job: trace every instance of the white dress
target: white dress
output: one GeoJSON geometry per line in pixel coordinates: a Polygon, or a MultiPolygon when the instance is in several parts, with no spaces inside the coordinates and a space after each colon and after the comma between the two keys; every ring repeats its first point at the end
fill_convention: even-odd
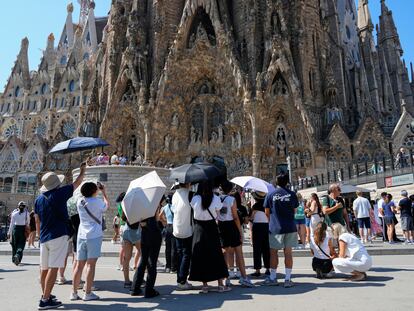
{"type": "Polygon", "coordinates": [[[346,243],[346,258],[335,258],[332,262],[336,273],[350,273],[354,271],[363,272],[367,272],[372,266],[372,259],[359,239],[355,236],[349,233],[343,233],[338,239],[346,243]]]}

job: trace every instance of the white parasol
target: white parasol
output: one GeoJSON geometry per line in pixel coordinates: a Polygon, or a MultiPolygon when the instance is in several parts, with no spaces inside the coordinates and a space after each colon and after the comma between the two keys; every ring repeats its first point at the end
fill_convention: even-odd
{"type": "Polygon", "coordinates": [[[154,216],[161,199],[165,192],[166,186],[155,171],[152,172],[132,181],[129,186],[125,196],[122,202],[122,208],[130,224],[133,224],[154,216]]]}
{"type": "Polygon", "coordinates": [[[246,189],[247,189],[255,191],[258,191],[266,193],[271,192],[275,189],[273,185],[259,178],[251,176],[239,176],[241,177],[236,177],[229,181],[246,189]]]}

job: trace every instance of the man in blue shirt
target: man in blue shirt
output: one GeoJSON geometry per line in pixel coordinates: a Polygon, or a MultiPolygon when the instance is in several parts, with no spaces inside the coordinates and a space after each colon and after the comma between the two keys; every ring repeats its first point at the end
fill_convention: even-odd
{"type": "Polygon", "coordinates": [[[287,288],[294,286],[291,280],[291,274],[293,263],[292,248],[297,246],[298,240],[296,225],[294,220],[294,216],[299,203],[296,194],[287,188],[289,178],[287,174],[277,175],[276,182],[277,186],[275,190],[267,195],[264,202],[265,211],[269,219],[269,229],[270,261],[271,273],[263,283],[263,285],[278,285],[276,272],[278,264],[278,250],[283,249],[285,258],[285,278],[284,287],[287,288]]]}
{"type": "Polygon", "coordinates": [[[37,232],[40,237],[41,279],[42,294],[38,309],[43,310],[59,307],[62,303],[55,298],[51,293],[57,277],[58,268],[63,268],[67,252],[69,235],[72,233],[71,231],[67,207],[67,202],[73,195],[74,190],[79,187],[83,180],[86,166],[84,162],[80,168],[80,173],[73,184],[62,186],[65,177],[51,172],[46,173],[42,178],[42,186],[40,189],[41,194],[37,198],[35,202],[35,210],[36,228],[37,232]]]}

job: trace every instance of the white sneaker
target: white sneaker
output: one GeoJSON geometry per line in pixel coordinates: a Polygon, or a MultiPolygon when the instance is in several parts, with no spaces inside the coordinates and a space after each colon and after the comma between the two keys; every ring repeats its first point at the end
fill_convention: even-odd
{"type": "Polygon", "coordinates": [[[58,279],[57,283],[58,285],[62,285],[66,284],[67,280],[63,277],[62,277],[58,279]]]}
{"type": "Polygon", "coordinates": [[[83,301],[99,300],[101,298],[92,292],[88,294],[86,293],[84,294],[83,301]]]}
{"type": "Polygon", "coordinates": [[[177,290],[185,291],[186,290],[191,290],[193,288],[192,284],[191,284],[187,282],[184,284],[182,284],[178,283],[177,286],[177,290]]]}
{"type": "Polygon", "coordinates": [[[72,292],[70,296],[70,300],[72,301],[79,300],[80,298],[77,293],[73,292],[72,292]]]}
{"type": "Polygon", "coordinates": [[[228,279],[232,279],[236,278],[236,273],[233,271],[229,270],[229,275],[228,279]]]}
{"type": "Polygon", "coordinates": [[[236,270],[235,273],[235,278],[239,278],[240,279],[241,278],[241,274],[240,271],[236,270]]]}

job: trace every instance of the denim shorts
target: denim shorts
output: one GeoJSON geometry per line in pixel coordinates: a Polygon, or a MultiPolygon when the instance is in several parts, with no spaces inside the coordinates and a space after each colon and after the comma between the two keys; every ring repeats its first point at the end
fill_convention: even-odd
{"type": "Polygon", "coordinates": [[[295,219],[295,224],[298,225],[306,225],[306,221],[305,218],[303,219],[295,219]]]}
{"type": "Polygon", "coordinates": [[[371,228],[371,224],[370,219],[369,217],[364,217],[366,218],[357,218],[358,226],[360,229],[367,228],[365,229],[369,229],[371,228]]]}
{"type": "Polygon", "coordinates": [[[122,237],[124,242],[125,241],[126,241],[134,245],[135,244],[141,240],[141,227],[138,227],[138,229],[132,229],[127,224],[124,228],[122,237]]]}
{"type": "Polygon", "coordinates": [[[310,227],[311,219],[311,218],[306,217],[305,219],[305,223],[306,227],[310,228],[308,227],[310,227]]]}
{"type": "Polygon", "coordinates": [[[99,238],[89,239],[80,239],[80,237],[77,241],[77,260],[83,260],[99,258],[101,255],[101,251],[102,241],[103,237],[97,237],[99,238]]]}

